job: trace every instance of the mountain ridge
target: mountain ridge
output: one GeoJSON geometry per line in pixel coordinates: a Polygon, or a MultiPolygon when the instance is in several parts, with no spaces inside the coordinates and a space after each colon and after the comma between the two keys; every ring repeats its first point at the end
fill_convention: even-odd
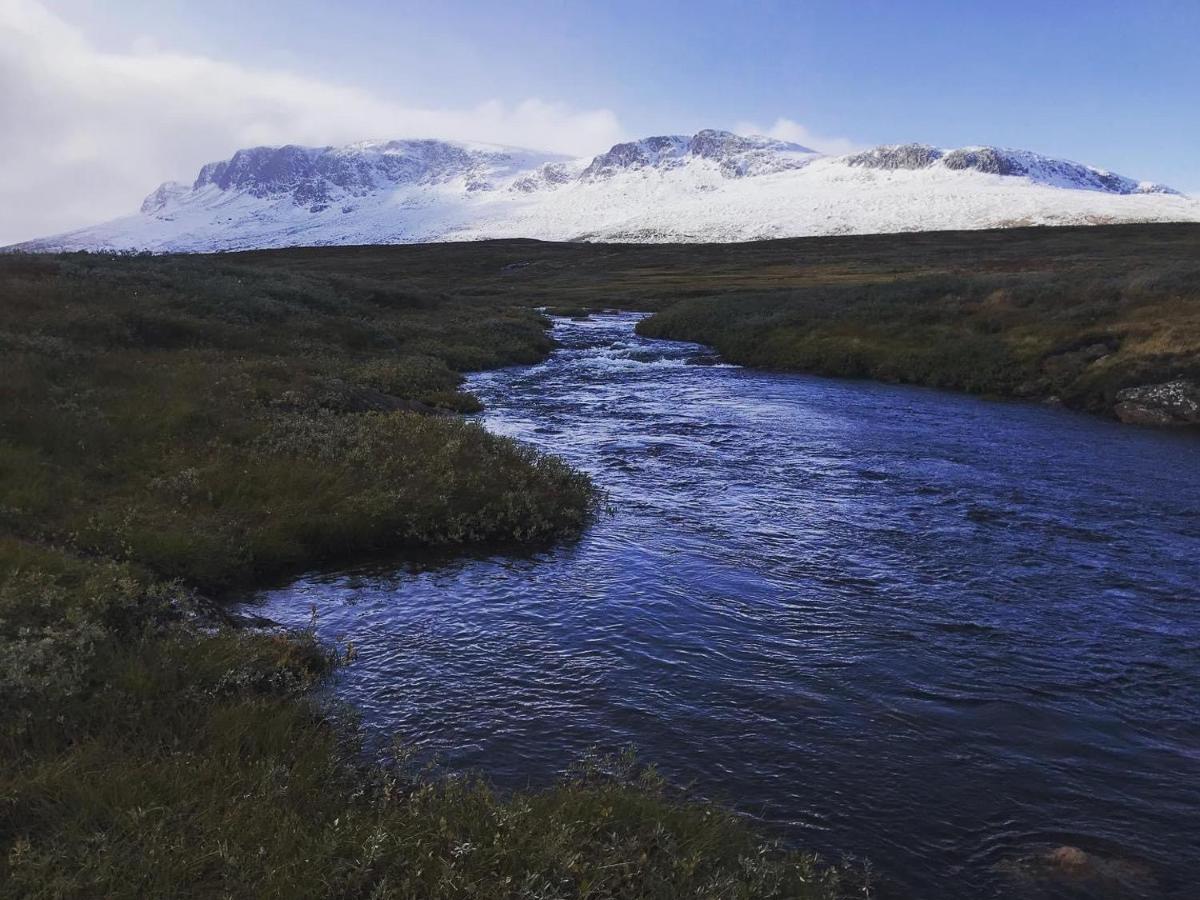
{"type": "Polygon", "coordinates": [[[1200,203],[1166,186],[1027,151],[986,146],[951,149],[916,143],[884,145],[837,157],[774,138],[707,129],[691,135],[660,135],[617,144],[588,159],[500,145],[423,139],[362,141],[342,146],[245,147],[228,158],[204,164],[191,184],[166,181],[147,196],[138,213],[103,224],[15,245],[26,250],[107,250],[206,251],[314,244],[381,243],[521,237],[555,240],[718,241],[827,234],[1138,221],[1200,221],[1200,203]]]}

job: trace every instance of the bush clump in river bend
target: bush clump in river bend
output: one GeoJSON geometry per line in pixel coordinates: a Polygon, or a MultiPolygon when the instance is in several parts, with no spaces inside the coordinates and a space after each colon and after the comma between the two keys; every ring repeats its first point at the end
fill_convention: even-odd
{"type": "Polygon", "coordinates": [[[532,312],[405,290],[382,278],[285,274],[212,258],[10,257],[0,257],[0,391],[0,528],[10,535],[133,563],[157,575],[212,590],[253,582],[271,574],[366,552],[477,543],[536,542],[576,533],[589,513],[594,496],[585,476],[442,411],[477,408],[475,398],[459,392],[459,369],[537,360],[550,349],[542,318],[532,312]]]}

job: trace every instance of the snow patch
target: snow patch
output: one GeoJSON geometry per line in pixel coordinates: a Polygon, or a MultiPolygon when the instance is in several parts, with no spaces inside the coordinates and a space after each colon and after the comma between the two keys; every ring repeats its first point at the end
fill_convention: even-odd
{"type": "Polygon", "coordinates": [[[139,250],[200,252],[305,245],[372,244],[512,238],[638,242],[742,241],[794,236],[1120,222],[1200,221],[1200,202],[1154,183],[1138,181],[1100,169],[1024,151],[987,147],[945,149],[919,144],[888,145],[845,156],[826,156],[800,145],[767,137],[708,130],[692,135],[666,135],[620,144],[588,160],[514,147],[433,140],[369,140],[341,147],[257,147],[204,166],[191,186],[167,182],[146,198],[139,213],[90,228],[19,245],[28,250],[139,250]]]}

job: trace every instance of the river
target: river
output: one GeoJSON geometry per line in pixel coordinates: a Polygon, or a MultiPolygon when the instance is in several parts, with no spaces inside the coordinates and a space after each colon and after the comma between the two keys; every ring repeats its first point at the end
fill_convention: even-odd
{"type": "Polygon", "coordinates": [[[871,859],[884,895],[909,898],[1191,897],[1200,879],[1200,442],[1192,436],[1140,429],[1034,404],[996,402],[919,388],[755,371],[717,364],[702,346],[635,337],[636,314],[555,321],[560,348],[545,363],[472,375],[487,427],[560,455],[595,476],[611,507],[577,543],[525,558],[500,555],[381,571],[378,566],[311,576],[259,596],[259,613],[289,625],[307,625],[313,606],[320,637],[352,639],[358,658],[339,673],[329,691],[358,708],[369,736],[397,734],[454,769],[479,768],[504,787],[544,784],[592,746],[610,750],[631,743],[670,779],[755,817],[768,832],[834,856],[847,853],[871,859]],[[1061,845],[1080,847],[1101,865],[1085,877],[1052,877],[1022,861],[1061,845]]]}

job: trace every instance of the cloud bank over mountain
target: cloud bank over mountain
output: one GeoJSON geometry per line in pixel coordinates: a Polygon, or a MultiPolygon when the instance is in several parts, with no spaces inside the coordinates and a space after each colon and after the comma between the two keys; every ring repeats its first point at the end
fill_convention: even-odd
{"type": "Polygon", "coordinates": [[[0,0],[0,156],[5,163],[0,172],[0,244],[79,226],[131,211],[148,183],[168,179],[242,147],[266,144],[340,144],[370,135],[412,137],[429,136],[528,145],[578,156],[627,136],[615,113],[607,109],[582,109],[533,97],[512,103],[488,99],[468,109],[440,109],[396,102],[360,89],[287,72],[255,68],[211,58],[162,50],[146,39],[130,52],[116,53],[99,49],[80,31],[35,0],[0,0]]]}

